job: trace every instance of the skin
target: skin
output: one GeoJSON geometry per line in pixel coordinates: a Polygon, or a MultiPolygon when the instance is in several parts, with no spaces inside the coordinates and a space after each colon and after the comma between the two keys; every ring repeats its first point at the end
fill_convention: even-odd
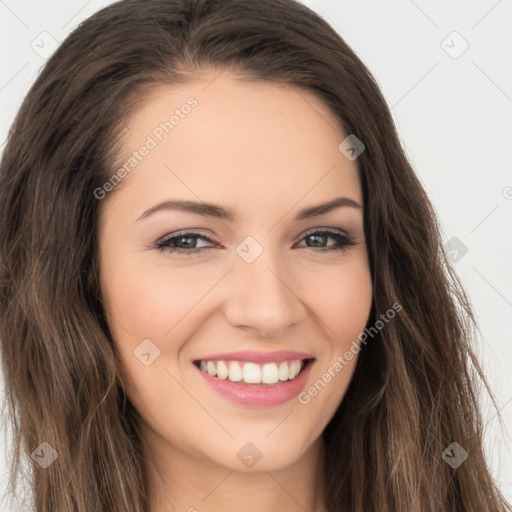
{"type": "Polygon", "coordinates": [[[363,204],[356,162],[348,160],[337,148],[345,138],[332,112],[312,93],[276,83],[244,81],[232,74],[211,69],[190,83],[159,87],[127,122],[130,129],[119,155],[121,165],[172,112],[193,95],[199,102],[101,203],[99,235],[101,288],[107,316],[117,348],[128,396],[140,414],[150,512],[195,511],[326,510],[322,491],[324,446],[321,434],[342,400],[356,367],[357,355],[306,405],[295,398],[281,405],[259,408],[236,404],[209,388],[191,361],[209,354],[242,350],[273,351],[285,349],[306,352],[316,357],[305,390],[321,377],[350,346],[367,324],[372,301],[372,286],[363,228],[363,210],[345,206],[307,220],[294,220],[297,211],[343,196],[363,204]],[[147,209],[169,198],[214,203],[233,210],[236,220],[230,221],[174,210],[162,210],[137,221],[147,209]],[[154,242],[186,228],[215,239],[211,242],[196,239],[197,247],[210,247],[196,256],[156,250],[154,242]],[[305,236],[317,228],[341,229],[355,241],[346,250],[325,252],[324,248],[338,243],[327,235],[316,242],[305,236]],[[247,263],[235,250],[248,235],[254,238],[264,251],[253,263],[247,263]],[[143,365],[133,351],[147,338],[161,351],[151,365],[143,365]],[[254,467],[245,467],[236,454],[249,441],[263,454],[254,467]]]}

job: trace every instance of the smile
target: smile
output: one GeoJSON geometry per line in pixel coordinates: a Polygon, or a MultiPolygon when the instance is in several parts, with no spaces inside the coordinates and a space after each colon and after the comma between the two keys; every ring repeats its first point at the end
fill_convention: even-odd
{"type": "Polygon", "coordinates": [[[213,360],[203,360],[194,362],[202,372],[221,380],[227,380],[231,382],[243,382],[247,384],[260,385],[275,385],[279,383],[295,379],[301,372],[309,360],[293,360],[278,362],[271,362],[264,364],[258,364],[254,362],[213,360]]]}
{"type": "Polygon", "coordinates": [[[198,359],[192,362],[198,375],[207,386],[217,394],[233,403],[249,407],[271,407],[280,405],[290,401],[298,395],[306,385],[315,358],[307,354],[285,351],[264,354],[252,352],[239,353],[235,354],[219,354],[206,359],[198,359]]]}

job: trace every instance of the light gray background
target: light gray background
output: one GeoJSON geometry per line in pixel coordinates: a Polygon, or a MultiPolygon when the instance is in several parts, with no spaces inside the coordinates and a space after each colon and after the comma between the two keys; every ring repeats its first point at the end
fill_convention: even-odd
{"type": "MultiPolygon", "coordinates": [[[[399,0],[378,1],[304,0],[306,4],[326,18],[362,59],[376,78],[390,106],[404,146],[440,217],[446,243],[454,237],[467,247],[467,254],[457,253],[456,268],[470,296],[480,324],[482,339],[477,349],[503,415],[505,430],[501,430],[494,412],[485,401],[486,444],[494,473],[507,499],[512,502],[511,426],[512,422],[512,347],[509,325],[512,314],[512,164],[512,0],[453,1],[399,0]]],[[[104,0],[54,0],[50,1],[0,0],[0,109],[1,115],[0,138],[3,150],[8,129],[24,96],[54,45],[63,40],[83,19],[112,2],[104,0]]],[[[0,494],[7,475],[2,430],[0,446],[0,494]]]]}

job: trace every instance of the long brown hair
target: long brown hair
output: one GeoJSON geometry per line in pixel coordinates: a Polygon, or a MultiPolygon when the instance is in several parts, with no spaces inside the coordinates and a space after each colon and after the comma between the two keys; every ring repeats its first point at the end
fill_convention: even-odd
{"type": "Polygon", "coordinates": [[[355,134],[366,147],[357,160],[365,205],[364,224],[374,289],[370,326],[396,301],[404,308],[361,352],[349,389],[324,433],[327,448],[325,471],[328,512],[467,511],[503,512],[510,509],[491,476],[482,448],[483,423],[479,403],[480,389],[490,392],[471,345],[477,331],[469,301],[445,254],[435,213],[401,146],[391,114],[371,73],[344,41],[320,16],[293,0],[123,0],[100,11],[75,29],[47,62],[25,99],[9,133],[0,168],[0,325],[2,363],[6,385],[5,396],[14,435],[10,488],[14,494],[22,457],[52,446],[59,458],[44,470],[31,457],[29,480],[36,512],[144,512],[147,504],[136,411],[124,393],[115,348],[100,298],[97,261],[97,225],[101,203],[93,192],[111,178],[128,116],[134,111],[151,85],[189,82],[205,67],[234,70],[251,80],[279,81],[315,93],[334,112],[346,134],[355,134]],[[456,441],[469,455],[456,469],[444,461],[441,453],[456,441]]]}

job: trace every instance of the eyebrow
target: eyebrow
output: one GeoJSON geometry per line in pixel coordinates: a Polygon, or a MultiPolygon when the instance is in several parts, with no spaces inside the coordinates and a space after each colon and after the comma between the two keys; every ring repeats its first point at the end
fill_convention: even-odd
{"type": "MultiPolygon", "coordinates": [[[[175,210],[231,221],[235,221],[235,216],[232,211],[218,205],[210,203],[179,200],[166,200],[146,210],[137,220],[138,221],[148,217],[157,211],[166,210],[175,210]]],[[[298,221],[311,218],[328,213],[340,207],[349,207],[359,209],[363,209],[363,205],[352,199],[347,197],[338,197],[327,202],[306,208],[298,212],[294,219],[298,221]]]]}

